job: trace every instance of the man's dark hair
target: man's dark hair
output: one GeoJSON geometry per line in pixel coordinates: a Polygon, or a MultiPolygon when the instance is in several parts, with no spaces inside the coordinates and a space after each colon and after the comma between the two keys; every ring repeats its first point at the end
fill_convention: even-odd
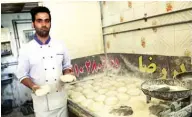
{"type": "Polygon", "coordinates": [[[39,6],[37,7],[35,7],[31,9],[30,14],[31,12],[32,22],[36,21],[35,20],[35,16],[36,14],[42,12],[46,12],[49,16],[51,22],[51,15],[49,9],[47,7],[39,6]]]}

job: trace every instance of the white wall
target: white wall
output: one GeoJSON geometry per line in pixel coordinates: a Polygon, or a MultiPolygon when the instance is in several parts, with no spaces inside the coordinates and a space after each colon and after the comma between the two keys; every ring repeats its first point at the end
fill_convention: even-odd
{"type": "MultiPolygon", "coordinates": [[[[112,53],[126,53],[149,54],[161,55],[178,56],[192,56],[192,23],[187,23],[183,24],[162,27],[157,29],[156,31],[152,29],[141,30],[137,31],[132,31],[124,33],[113,35],[108,35],[104,36],[105,41],[106,39],[107,52],[112,53]],[[145,47],[142,46],[142,42],[145,43],[145,47]]],[[[173,2],[165,1],[149,1],[151,2],[144,1],[140,2],[138,1],[132,2],[134,1],[129,1],[117,2],[107,1],[102,3],[103,26],[106,26],[123,22],[130,21],[144,17],[144,14],[147,14],[147,16],[151,16],[165,13],[187,8],[192,8],[192,1],[171,1],[173,2]]],[[[115,32],[140,28],[151,26],[177,22],[181,21],[185,21],[192,20],[192,10],[187,10],[189,11],[185,11],[173,14],[156,17],[148,19],[146,23],[144,20],[135,21],[112,27],[104,28],[104,34],[106,33],[115,32]]]]}
{"type": "Polygon", "coordinates": [[[48,7],[50,9],[52,17],[52,23],[51,34],[52,38],[57,39],[63,39],[67,47],[72,58],[72,59],[87,56],[104,53],[103,44],[102,29],[100,10],[99,2],[57,2],[53,1],[55,2],[43,2],[43,5],[48,7]]]}

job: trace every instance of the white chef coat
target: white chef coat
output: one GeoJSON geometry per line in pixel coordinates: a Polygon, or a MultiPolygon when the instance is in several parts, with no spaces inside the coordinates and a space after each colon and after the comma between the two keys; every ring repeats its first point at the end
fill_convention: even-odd
{"type": "MultiPolygon", "coordinates": [[[[60,89],[59,77],[62,75],[62,71],[64,70],[72,67],[71,62],[71,61],[68,54],[63,42],[58,40],[56,40],[49,38],[45,44],[43,45],[41,41],[40,42],[36,36],[34,36],[34,40],[33,40],[28,43],[22,48],[21,47],[18,61],[17,76],[21,82],[24,78],[28,77],[36,84],[40,86],[43,85],[47,84],[51,86],[51,92],[48,94],[44,96],[39,97],[33,94],[32,95],[34,110],[36,112],[49,112],[54,110],[58,110],[59,108],[66,109],[67,107],[67,93],[63,90],[60,89]]],[[[52,116],[55,117],[57,116],[52,116]]]]}

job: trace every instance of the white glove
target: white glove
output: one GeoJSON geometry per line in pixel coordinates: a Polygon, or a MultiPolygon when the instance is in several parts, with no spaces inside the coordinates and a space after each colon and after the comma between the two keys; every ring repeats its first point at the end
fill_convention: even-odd
{"type": "Polygon", "coordinates": [[[42,85],[44,86],[40,86],[40,88],[35,91],[36,96],[43,96],[49,93],[50,91],[50,86],[48,85],[42,85]]]}
{"type": "Polygon", "coordinates": [[[69,82],[76,81],[76,77],[75,76],[70,74],[68,74],[60,76],[60,80],[63,82],[69,82]]]}

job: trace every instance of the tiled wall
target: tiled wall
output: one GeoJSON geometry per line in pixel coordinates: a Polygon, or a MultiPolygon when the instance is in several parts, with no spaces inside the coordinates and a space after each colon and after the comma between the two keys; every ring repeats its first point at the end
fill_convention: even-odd
{"type": "Polygon", "coordinates": [[[51,35],[55,38],[64,40],[65,44],[67,47],[72,58],[73,59],[91,55],[99,54],[103,53],[104,49],[103,48],[103,43],[102,30],[101,25],[102,27],[101,20],[100,9],[99,2],[68,2],[70,1],[64,2],[57,2],[53,1],[55,2],[43,2],[43,5],[48,7],[51,11],[52,17],[52,24],[51,35]]]}
{"type": "Polygon", "coordinates": [[[164,15],[147,19],[147,21],[141,20],[133,21],[132,20],[140,19],[146,16],[152,16],[166,13],[188,8],[192,8],[192,1],[171,1],[173,2],[167,1],[153,1],[149,2],[143,1],[142,2],[136,1],[135,2],[131,1],[115,2],[109,1],[103,2],[105,1],[101,2],[102,9],[103,23],[103,27],[128,21],[132,22],[125,23],[121,25],[114,26],[103,28],[103,33],[105,34],[109,33],[135,29],[141,28],[141,30],[127,32],[123,33],[103,36],[106,42],[106,48],[108,53],[126,53],[149,54],[159,55],[176,56],[192,56],[192,23],[188,23],[168,26],[158,28],[154,29],[146,29],[142,30],[142,28],[151,26],[167,24],[176,22],[192,20],[192,10],[189,10],[167,15],[164,15]]]}

